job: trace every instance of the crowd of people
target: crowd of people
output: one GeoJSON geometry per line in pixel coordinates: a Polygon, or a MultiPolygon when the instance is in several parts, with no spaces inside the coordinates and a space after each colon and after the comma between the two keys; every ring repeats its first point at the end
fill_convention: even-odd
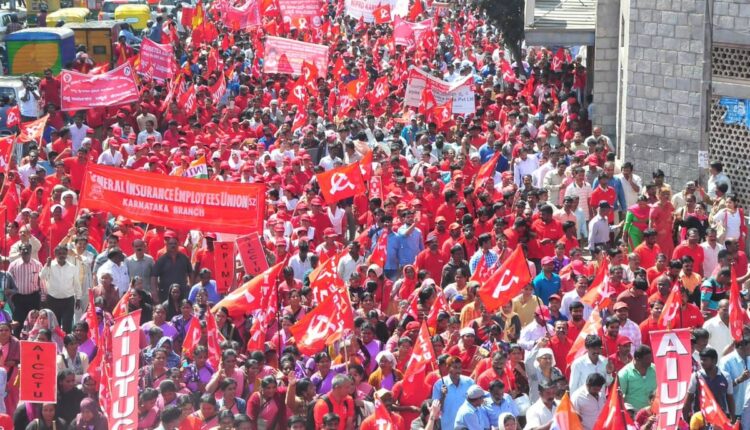
{"type": "MultiPolygon", "coordinates": [[[[684,429],[711,429],[701,413],[697,378],[704,378],[723,412],[749,430],[750,333],[737,340],[729,332],[730,283],[749,280],[745,216],[721,163],[712,163],[706,183],[669,184],[662,171],[646,172],[618,157],[616,145],[590,119],[595,106],[587,94],[585,61],[563,50],[528,47],[520,64],[510,58],[499,31],[473,2],[417,3],[408,5],[412,22],[432,17],[431,26],[411,47],[393,43],[393,23],[371,24],[348,16],[343,2],[324,2],[320,27],[298,28],[261,1],[262,27],[230,28],[221,22],[223,3],[204,4],[199,28],[161,14],[144,36],[172,47],[179,69],[167,83],[141,76],[139,102],[77,112],[60,112],[61,81],[47,70],[38,87],[25,87],[18,103],[24,122],[48,115],[42,142],[25,142],[23,157],[6,172],[1,197],[7,223],[2,244],[0,336],[0,426],[18,429],[109,429],[100,401],[100,367],[88,368],[103,351],[90,334],[110,329],[114,316],[140,309],[142,323],[138,405],[138,429],[366,430],[389,427],[400,430],[550,430],[558,404],[566,393],[585,430],[604,429],[598,422],[616,380],[623,407],[638,429],[655,430],[658,408],[650,333],[665,328],[660,315],[676,284],[681,305],[669,328],[690,328],[694,370],[682,415],[684,429]],[[241,317],[219,305],[223,297],[215,280],[214,242],[230,237],[218,232],[177,230],[79,206],[78,199],[87,165],[95,164],[180,177],[199,157],[206,157],[209,181],[267,184],[267,211],[261,237],[267,263],[285,265],[275,284],[279,300],[276,318],[268,323],[261,349],[248,347],[257,325],[251,311],[241,317]],[[332,258],[353,307],[352,330],[313,354],[302,353],[290,329],[317,305],[310,274],[332,258]],[[327,69],[305,87],[303,100],[292,92],[297,76],[263,73],[263,40],[267,34],[324,44],[330,49],[327,69]],[[406,73],[413,66],[450,83],[469,76],[475,95],[475,113],[441,119],[430,106],[405,107],[406,73]],[[57,344],[57,403],[19,403],[20,339],[57,344]],[[324,199],[315,175],[365,160],[381,188],[333,203],[324,199]],[[478,292],[485,281],[521,247],[532,279],[515,298],[493,310],[478,292]],[[183,348],[191,321],[197,319],[204,329],[212,317],[221,335],[220,351],[210,350],[205,333],[197,345],[183,348]],[[428,330],[434,358],[419,374],[405,377],[423,326],[428,330]],[[342,104],[347,83],[365,78],[369,95],[342,104]],[[584,337],[581,350],[570,352],[593,311],[601,315],[601,329],[584,337]],[[195,86],[197,109],[188,116],[172,93],[185,91],[195,86]],[[584,298],[594,288],[608,292],[608,304],[599,307],[584,298]],[[369,93],[385,76],[388,96],[373,103],[369,93]],[[227,79],[224,94],[211,93],[217,79],[227,79]],[[497,160],[487,175],[480,175],[481,166],[497,160]],[[385,247],[376,263],[372,257],[380,243],[385,247]],[[95,306],[94,327],[87,306],[95,306]]],[[[135,52],[123,34],[113,49],[117,65],[132,60],[135,52]]],[[[236,289],[260,274],[247,272],[237,256],[236,289]]],[[[89,73],[94,66],[81,50],[72,68],[89,73]]]]}

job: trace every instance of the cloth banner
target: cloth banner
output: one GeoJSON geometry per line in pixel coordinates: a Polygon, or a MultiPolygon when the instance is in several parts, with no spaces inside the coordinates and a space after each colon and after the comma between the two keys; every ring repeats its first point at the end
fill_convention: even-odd
{"type": "Polygon", "coordinates": [[[173,78],[177,70],[177,66],[171,45],[156,43],[147,38],[144,38],[141,45],[140,56],[140,61],[138,64],[137,72],[150,77],[156,80],[163,81],[173,78]]]}
{"type": "Polygon", "coordinates": [[[452,114],[473,114],[475,111],[475,94],[473,88],[472,76],[468,76],[458,81],[451,83],[435,78],[412,66],[409,71],[405,99],[405,106],[418,107],[422,98],[423,91],[431,91],[437,105],[444,105],[451,97],[453,101],[452,108],[452,114]]]}
{"type": "Polygon", "coordinates": [[[301,30],[307,27],[319,27],[323,24],[320,17],[321,5],[320,0],[278,0],[279,9],[283,20],[288,23],[294,20],[296,25],[301,30]],[[304,22],[301,18],[305,18],[304,22]]]}
{"type": "Polygon", "coordinates": [[[240,30],[244,30],[251,27],[262,25],[259,3],[255,0],[248,0],[245,4],[239,7],[231,6],[227,6],[223,11],[224,18],[223,19],[226,25],[236,31],[240,30]]]}
{"type": "Polygon", "coordinates": [[[367,23],[373,23],[375,20],[373,11],[380,6],[390,5],[392,12],[396,4],[396,0],[345,0],[345,11],[347,15],[357,20],[361,18],[367,23]]]}
{"type": "Polygon", "coordinates": [[[409,49],[416,47],[416,45],[423,33],[433,28],[434,23],[432,18],[415,23],[399,19],[395,19],[393,32],[394,42],[395,45],[401,45],[405,46],[409,49]]]}
{"type": "Polygon", "coordinates": [[[329,48],[327,46],[297,41],[279,37],[267,36],[265,43],[265,55],[263,68],[265,73],[281,73],[297,75],[301,75],[302,63],[306,61],[314,64],[318,71],[328,71],[328,52],[329,48]]]}
{"type": "Polygon", "coordinates": [[[237,249],[244,268],[246,273],[250,275],[256,275],[266,271],[269,267],[258,233],[252,233],[248,235],[239,237],[236,239],[237,249]]]}
{"type": "Polygon", "coordinates": [[[113,373],[108,381],[111,399],[107,409],[109,420],[109,427],[113,429],[120,428],[136,428],[138,421],[138,391],[140,350],[139,346],[141,309],[139,309],[131,313],[117,319],[111,329],[112,337],[112,365],[113,373]]]}
{"type": "Polygon", "coordinates": [[[678,426],[678,419],[681,415],[684,402],[686,397],[692,370],[691,346],[689,329],[681,329],[666,331],[651,331],[651,346],[653,351],[659,409],[658,416],[658,428],[662,430],[676,430],[678,426]]]}
{"type": "Polygon", "coordinates": [[[233,285],[234,277],[234,242],[230,241],[225,242],[214,242],[214,273],[212,274],[217,285],[217,291],[222,294],[224,294],[230,290],[233,285]]]}
{"type": "Polygon", "coordinates": [[[130,63],[126,63],[107,73],[98,75],[89,75],[69,70],[63,70],[60,75],[61,87],[61,111],[81,110],[100,107],[112,107],[139,101],[139,93],[135,78],[135,74],[130,63]]]}
{"type": "Polygon", "coordinates": [[[199,229],[205,231],[240,234],[262,231],[265,208],[265,185],[210,181],[114,168],[88,163],[80,198],[80,207],[105,211],[155,225],[161,225],[181,230],[199,229]]]}
{"type": "Polygon", "coordinates": [[[20,354],[23,359],[23,366],[20,367],[20,394],[19,401],[23,402],[40,403],[57,403],[57,372],[56,361],[57,353],[55,343],[45,342],[20,341],[20,354]]]}

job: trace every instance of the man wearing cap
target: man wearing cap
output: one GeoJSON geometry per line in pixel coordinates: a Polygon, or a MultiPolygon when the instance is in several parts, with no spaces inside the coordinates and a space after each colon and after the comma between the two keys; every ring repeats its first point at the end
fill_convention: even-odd
{"type": "Polygon", "coordinates": [[[490,428],[491,424],[488,416],[486,412],[482,407],[485,398],[487,394],[482,388],[477,385],[473,385],[467,390],[466,399],[459,408],[456,415],[453,428],[457,429],[474,430],[486,430],[490,428]]]}
{"type": "Polygon", "coordinates": [[[631,351],[641,345],[641,335],[639,326],[628,318],[629,310],[628,304],[624,302],[616,302],[613,308],[616,317],[619,323],[619,335],[629,338],[633,344],[631,351]]]}
{"type": "Polygon", "coordinates": [[[199,291],[206,290],[208,302],[213,303],[218,303],[221,299],[221,295],[218,293],[216,281],[212,279],[212,274],[210,270],[205,268],[199,270],[199,282],[192,286],[188,295],[188,299],[194,304],[199,291]]]}
{"type": "Polygon", "coordinates": [[[403,224],[399,228],[397,234],[399,237],[399,266],[400,268],[415,261],[417,256],[424,248],[422,231],[415,225],[415,215],[413,210],[408,210],[403,213],[403,224]]]}
{"type": "Polygon", "coordinates": [[[108,260],[100,266],[96,273],[97,279],[101,278],[103,274],[107,273],[111,275],[113,279],[113,283],[120,295],[124,294],[128,289],[130,285],[130,278],[127,266],[124,262],[125,260],[125,256],[122,250],[118,248],[112,248],[107,253],[108,260]]]}
{"type": "Polygon", "coordinates": [[[448,262],[448,258],[443,255],[439,250],[438,243],[438,236],[433,232],[428,235],[426,241],[427,248],[421,251],[416,257],[415,264],[417,271],[421,270],[425,270],[429,273],[429,277],[433,279],[437,285],[441,285],[442,270],[448,262]]]}
{"type": "Polygon", "coordinates": [[[561,285],[561,280],[559,275],[553,271],[554,269],[554,258],[550,256],[542,258],[541,264],[542,270],[532,281],[534,288],[535,295],[540,298],[545,305],[548,305],[550,296],[559,292],[561,285]]]}
{"type": "Polygon", "coordinates": [[[55,257],[54,261],[48,257],[47,262],[40,274],[40,278],[45,281],[47,298],[46,302],[49,309],[53,311],[64,331],[71,332],[73,322],[74,310],[81,308],[81,287],[79,279],[79,270],[74,266],[66,262],[68,251],[66,245],[59,245],[54,249],[55,257]]]}
{"type": "Polygon", "coordinates": [[[541,305],[534,312],[534,317],[533,321],[523,327],[519,337],[518,344],[526,350],[531,351],[538,342],[544,338],[550,338],[554,332],[554,328],[547,322],[550,318],[548,307],[541,305]]]}
{"type": "Polygon", "coordinates": [[[120,151],[120,147],[119,142],[116,141],[115,138],[109,138],[107,142],[108,143],[108,147],[106,151],[102,152],[97,161],[97,164],[108,166],[118,167],[122,166],[123,162],[123,157],[120,151]]]}
{"type": "Polygon", "coordinates": [[[609,223],[608,219],[611,209],[611,205],[606,201],[600,201],[597,205],[598,209],[597,214],[589,221],[588,238],[589,242],[588,246],[591,252],[595,251],[597,247],[601,247],[608,249],[610,245],[610,234],[613,228],[609,223]]]}

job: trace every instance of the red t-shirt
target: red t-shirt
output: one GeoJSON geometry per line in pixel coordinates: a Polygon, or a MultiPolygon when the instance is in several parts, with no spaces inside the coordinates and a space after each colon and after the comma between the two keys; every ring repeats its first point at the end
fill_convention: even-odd
{"type": "Polygon", "coordinates": [[[702,270],[704,258],[704,252],[702,247],[698,245],[691,246],[686,241],[677,246],[674,250],[672,255],[672,259],[680,259],[684,256],[689,255],[694,260],[693,269],[701,275],[703,275],[702,270]]]}
{"type": "Polygon", "coordinates": [[[532,231],[536,232],[539,245],[543,257],[550,256],[554,256],[554,250],[555,244],[563,235],[562,224],[558,221],[553,219],[548,223],[546,223],[540,219],[538,219],[532,223],[532,231]],[[540,243],[545,239],[550,239],[553,241],[544,244],[540,243]]]}
{"type": "MultiPolygon", "coordinates": [[[[616,193],[613,187],[608,187],[605,191],[601,186],[597,186],[592,192],[590,196],[589,203],[589,207],[596,208],[600,201],[607,201],[613,208],[616,200],[616,193]]],[[[608,215],[608,220],[611,225],[614,221],[614,211],[611,209],[608,215]]]]}
{"type": "Polygon", "coordinates": [[[431,277],[439,286],[441,282],[442,270],[448,261],[448,258],[438,251],[434,253],[429,249],[425,249],[416,256],[415,265],[418,270],[424,269],[429,273],[431,277]]]}
{"type": "Polygon", "coordinates": [[[66,157],[63,161],[66,172],[70,175],[71,181],[71,188],[75,191],[79,192],[81,188],[88,160],[80,162],[77,157],[66,157]]]}
{"type": "Polygon", "coordinates": [[[354,416],[354,404],[352,398],[349,396],[345,397],[341,402],[337,402],[332,396],[326,395],[332,406],[332,411],[330,410],[326,401],[322,398],[316,401],[314,408],[314,414],[315,428],[320,430],[323,426],[323,417],[330,412],[335,413],[339,418],[339,423],[338,430],[346,430],[347,419],[354,416]]]}

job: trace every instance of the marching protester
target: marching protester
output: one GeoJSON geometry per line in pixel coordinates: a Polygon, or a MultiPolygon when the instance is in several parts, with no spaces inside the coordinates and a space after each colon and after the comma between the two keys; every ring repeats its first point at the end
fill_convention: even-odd
{"type": "Polygon", "coordinates": [[[707,183],[669,184],[663,171],[650,172],[624,159],[593,119],[582,50],[515,45],[506,30],[475,2],[264,0],[199,0],[171,12],[158,10],[139,38],[123,29],[112,46],[113,64],[96,65],[86,52],[56,75],[50,68],[38,88],[26,79],[12,136],[0,139],[0,156],[7,160],[0,195],[5,230],[0,271],[0,427],[11,421],[15,429],[137,429],[393,430],[706,429],[750,428],[747,386],[750,379],[747,230],[742,197],[723,163],[712,162],[707,183]]]}

